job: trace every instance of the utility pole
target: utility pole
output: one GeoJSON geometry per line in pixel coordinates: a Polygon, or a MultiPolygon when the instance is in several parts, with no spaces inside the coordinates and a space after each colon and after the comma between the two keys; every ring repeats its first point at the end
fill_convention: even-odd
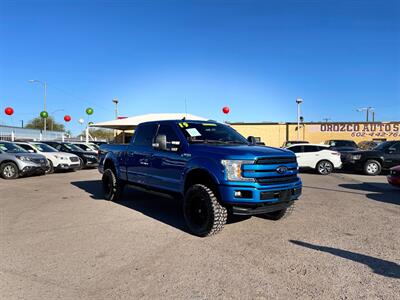
{"type": "Polygon", "coordinates": [[[297,140],[300,140],[300,106],[303,101],[303,99],[299,98],[296,99],[297,107],[297,140]]]}

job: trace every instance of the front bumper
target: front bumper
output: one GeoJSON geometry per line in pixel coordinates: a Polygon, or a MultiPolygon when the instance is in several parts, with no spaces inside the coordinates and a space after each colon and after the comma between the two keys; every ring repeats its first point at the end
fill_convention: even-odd
{"type": "Polygon", "coordinates": [[[77,169],[81,166],[80,165],[79,163],[75,164],[60,163],[56,168],[56,170],[66,170],[77,169]]]}
{"type": "Polygon", "coordinates": [[[298,199],[300,197],[302,190],[302,183],[300,178],[296,182],[288,184],[272,185],[268,185],[266,186],[257,184],[251,185],[220,185],[219,190],[222,202],[228,204],[263,204],[293,201],[298,199]]]}
{"type": "Polygon", "coordinates": [[[45,173],[46,171],[46,166],[29,165],[25,165],[20,171],[20,175],[23,176],[27,176],[41,173],[45,173]]]}
{"type": "Polygon", "coordinates": [[[95,160],[91,159],[87,159],[86,157],[86,162],[85,167],[89,168],[93,168],[98,167],[99,163],[97,159],[95,160]]]}
{"type": "Polygon", "coordinates": [[[388,183],[394,186],[399,187],[400,187],[400,176],[398,176],[388,175],[387,177],[388,183]]]}

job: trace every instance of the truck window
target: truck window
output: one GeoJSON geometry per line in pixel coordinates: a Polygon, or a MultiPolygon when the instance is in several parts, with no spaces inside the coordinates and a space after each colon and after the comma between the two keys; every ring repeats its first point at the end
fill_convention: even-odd
{"type": "Polygon", "coordinates": [[[144,124],[140,126],[139,126],[137,130],[137,133],[135,137],[134,144],[136,146],[151,146],[157,129],[157,124],[144,124]]]}
{"type": "Polygon", "coordinates": [[[176,147],[170,143],[173,141],[180,141],[179,137],[178,136],[172,127],[173,126],[162,124],[160,126],[157,134],[160,135],[166,135],[167,143],[167,148],[170,148],[171,146],[176,147]]]}

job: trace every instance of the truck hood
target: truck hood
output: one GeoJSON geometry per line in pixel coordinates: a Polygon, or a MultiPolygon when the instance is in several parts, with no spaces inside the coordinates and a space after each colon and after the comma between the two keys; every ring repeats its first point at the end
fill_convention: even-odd
{"type": "Polygon", "coordinates": [[[222,158],[243,159],[253,159],[257,157],[270,156],[294,156],[293,152],[285,149],[261,146],[235,145],[222,145],[198,144],[193,144],[189,147],[196,152],[209,153],[214,155],[218,155],[222,158]]]}

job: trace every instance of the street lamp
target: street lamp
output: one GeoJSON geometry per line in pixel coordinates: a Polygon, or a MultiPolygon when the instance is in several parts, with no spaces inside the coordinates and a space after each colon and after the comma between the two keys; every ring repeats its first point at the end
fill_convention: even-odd
{"type": "Polygon", "coordinates": [[[55,119],[55,113],[57,112],[64,111],[64,109],[58,109],[54,111],[51,113],[52,118],[50,118],[51,124],[51,131],[53,131],[53,127],[55,119]]]}
{"type": "Polygon", "coordinates": [[[303,99],[302,98],[298,98],[296,99],[297,107],[297,140],[300,140],[300,105],[303,101],[303,99]]]}
{"type": "Polygon", "coordinates": [[[374,118],[374,108],[372,107],[363,107],[365,108],[360,108],[355,111],[360,112],[364,112],[365,110],[366,114],[366,122],[369,122],[369,113],[370,111],[373,112],[373,120],[374,118]]]}
{"type": "Polygon", "coordinates": [[[116,98],[115,97],[112,101],[115,105],[115,119],[118,119],[118,106],[119,100],[116,98]]]}
{"type": "MultiPolygon", "coordinates": [[[[44,87],[44,111],[46,111],[46,105],[47,89],[47,82],[38,80],[28,80],[29,83],[38,83],[43,85],[44,87]]],[[[47,121],[48,120],[44,119],[44,133],[46,133],[46,125],[47,121]]]]}

